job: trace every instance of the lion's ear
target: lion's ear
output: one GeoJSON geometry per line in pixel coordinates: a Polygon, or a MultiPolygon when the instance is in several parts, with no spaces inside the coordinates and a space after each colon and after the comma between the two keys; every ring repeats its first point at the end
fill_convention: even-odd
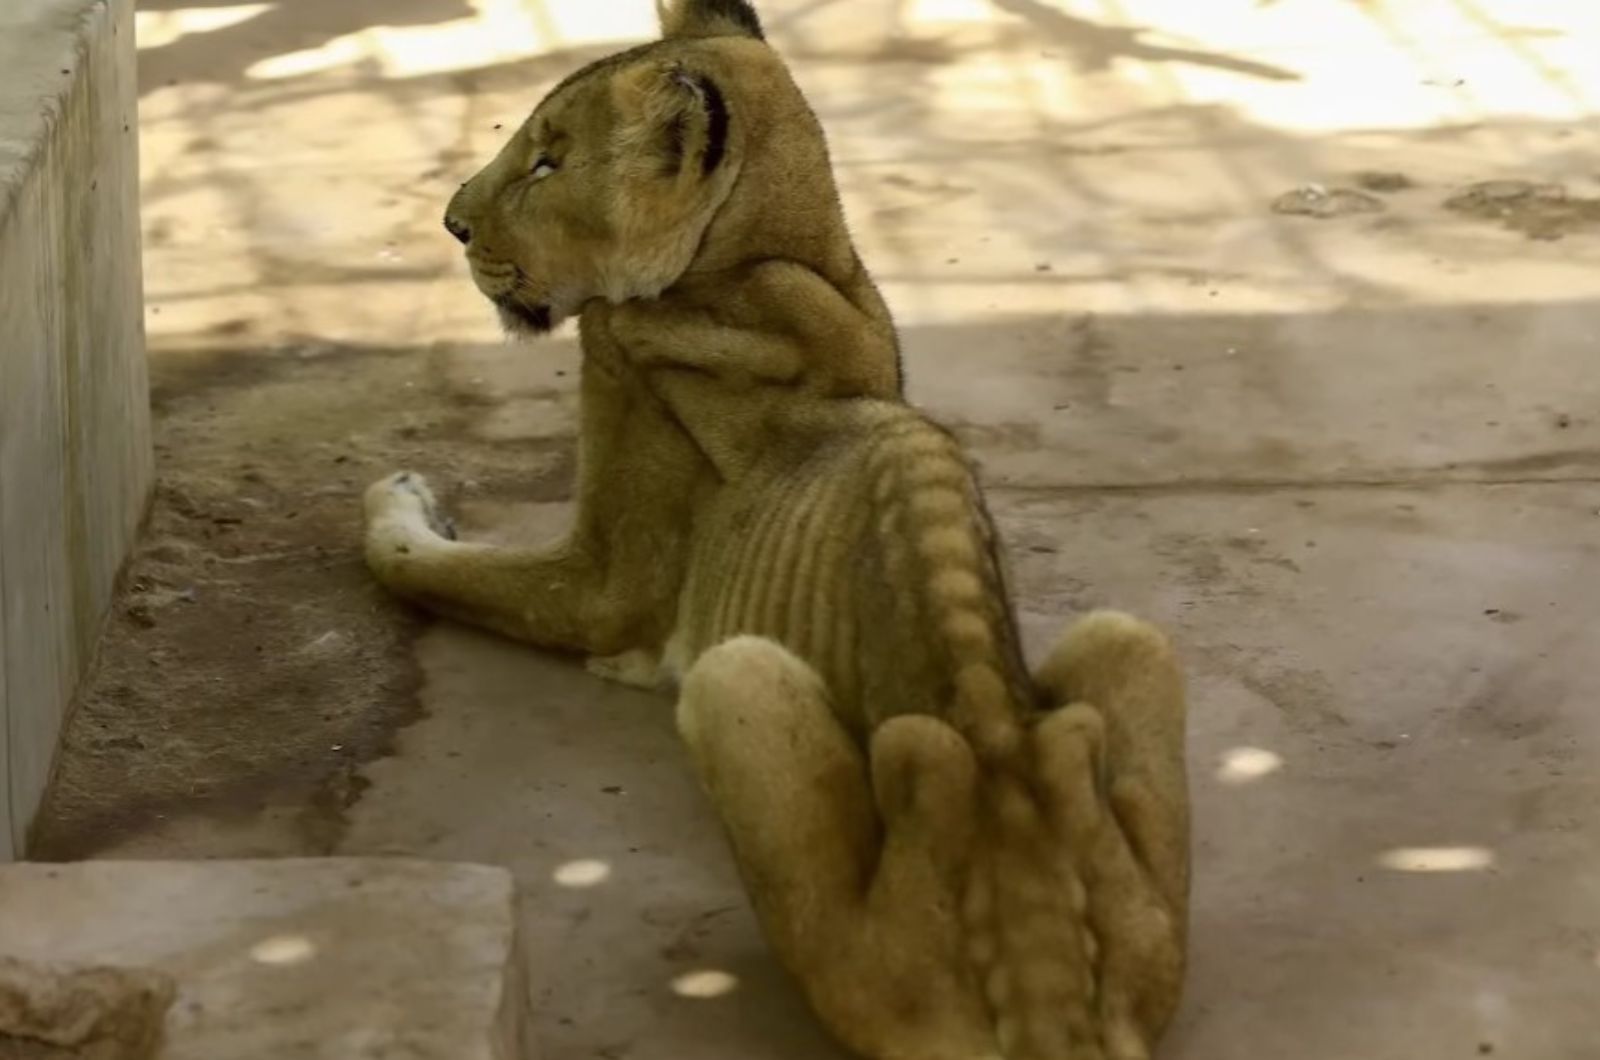
{"type": "Polygon", "coordinates": [[[664,38],[679,38],[740,36],[765,39],[759,16],[748,0],[656,0],[664,38]]]}
{"type": "Polygon", "coordinates": [[[613,81],[613,97],[623,118],[619,137],[630,145],[637,157],[658,157],[660,174],[673,177],[693,173],[700,179],[712,177],[728,156],[732,119],[727,98],[713,77],[678,63],[660,64],[646,63],[620,75],[613,81]]]}

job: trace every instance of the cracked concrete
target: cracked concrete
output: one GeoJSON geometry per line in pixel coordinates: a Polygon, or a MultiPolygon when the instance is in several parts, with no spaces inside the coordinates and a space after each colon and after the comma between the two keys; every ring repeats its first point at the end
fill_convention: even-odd
{"type": "MultiPolygon", "coordinates": [[[[768,23],[827,124],[860,245],[903,324],[913,397],[962,433],[984,468],[1033,646],[1082,609],[1111,603],[1171,627],[1193,675],[1197,868],[1194,969],[1169,1060],[1505,1057],[1580,1060],[1600,1041],[1600,903],[1596,780],[1600,556],[1600,239],[1583,204],[1599,195],[1600,14],[1559,0],[1119,0],[853,0],[848,4],[764,0],[768,23]],[[1569,207],[1509,215],[1445,203],[1489,180],[1563,186],[1569,207]],[[1274,213],[1283,194],[1364,187],[1383,209],[1321,217],[1274,213]]],[[[570,664],[442,624],[423,627],[369,588],[355,553],[359,486],[392,466],[415,466],[449,487],[467,533],[506,538],[559,532],[572,465],[574,344],[504,347],[437,223],[445,197],[557,76],[647,31],[647,0],[357,0],[208,8],[142,4],[147,271],[163,489],[96,682],[75,719],[37,854],[120,857],[383,853],[504,862],[518,874],[542,1047],[547,1058],[820,1057],[834,1054],[765,954],[658,699],[596,683],[570,664]]]]}

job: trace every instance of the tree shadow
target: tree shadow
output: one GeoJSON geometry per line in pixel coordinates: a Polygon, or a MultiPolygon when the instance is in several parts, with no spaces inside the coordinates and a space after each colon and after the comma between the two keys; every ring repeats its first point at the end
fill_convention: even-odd
{"type": "MultiPolygon", "coordinates": [[[[273,0],[261,13],[225,27],[187,34],[170,43],[140,51],[141,91],[192,80],[234,82],[248,65],[278,55],[318,48],[337,38],[376,26],[422,26],[469,17],[475,12],[465,0],[286,0],[273,0]]],[[[1300,75],[1283,67],[1216,52],[1151,44],[1141,38],[1152,31],[1144,27],[1110,26],[1068,14],[1038,0],[990,0],[997,9],[1025,20],[1033,30],[1070,52],[1077,70],[1087,73],[1102,71],[1119,59],[1193,64],[1276,81],[1297,81],[1300,75]]],[[[800,60],[826,55],[805,39],[804,23],[836,4],[836,0],[814,0],[796,10],[784,12],[771,19],[772,33],[797,38],[785,52],[800,60]]],[[[940,40],[913,40],[899,37],[884,44],[878,59],[948,63],[965,50],[940,40]]],[[[163,12],[198,8],[237,6],[230,0],[141,0],[140,11],[163,12]]],[[[904,24],[904,5],[897,3],[885,11],[885,27],[904,24]]],[[[528,0],[530,8],[543,10],[541,0],[528,0]]]]}
{"type": "Polygon", "coordinates": [[[1042,35],[1071,52],[1076,68],[1082,72],[1102,72],[1119,59],[1192,64],[1275,81],[1296,81],[1301,76],[1283,67],[1214,52],[1149,44],[1140,39],[1151,31],[1142,27],[1110,26],[1074,16],[1037,0],[989,0],[995,8],[1026,20],[1042,35]]]}
{"type": "MultiPolygon", "coordinates": [[[[236,82],[250,64],[273,56],[318,48],[333,40],[375,26],[420,26],[441,23],[471,16],[475,11],[463,0],[278,0],[256,15],[220,28],[185,34],[173,42],[139,51],[141,95],[170,84],[197,81],[236,82]]],[[[237,6],[223,0],[140,0],[139,11],[160,12],[195,8],[237,6]]]]}

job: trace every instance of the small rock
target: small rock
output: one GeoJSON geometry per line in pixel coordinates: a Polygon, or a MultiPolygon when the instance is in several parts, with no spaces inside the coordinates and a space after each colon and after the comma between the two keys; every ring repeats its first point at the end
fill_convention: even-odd
{"type": "Polygon", "coordinates": [[[1306,216],[1321,220],[1348,215],[1381,212],[1386,209],[1384,202],[1367,192],[1346,188],[1326,188],[1317,184],[1308,184],[1282,195],[1272,203],[1272,210],[1278,214],[1306,216]]]}
{"type": "Polygon", "coordinates": [[[1536,183],[1524,180],[1491,180],[1470,185],[1448,198],[1444,204],[1447,209],[1470,212],[1489,206],[1503,206],[1530,200],[1557,202],[1567,199],[1567,190],[1564,185],[1552,183],[1536,183]]]}
{"type": "Polygon", "coordinates": [[[0,1056],[39,1057],[54,1060],[149,1060],[155,1053],[167,1012],[176,998],[176,985],[169,975],[151,969],[45,966],[0,957],[0,1056]]]}

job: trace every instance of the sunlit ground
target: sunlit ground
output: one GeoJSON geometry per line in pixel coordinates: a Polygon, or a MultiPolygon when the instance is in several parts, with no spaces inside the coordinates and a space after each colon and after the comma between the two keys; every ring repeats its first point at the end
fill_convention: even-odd
{"type": "Polygon", "coordinates": [[[1492,851],[1479,847],[1429,847],[1425,848],[1403,848],[1387,852],[1379,859],[1383,867],[1402,872],[1423,873],[1445,873],[1483,871],[1493,867],[1495,859],[1492,851]]]}
{"type": "MultiPolygon", "coordinates": [[[[532,57],[564,47],[646,37],[656,23],[653,6],[616,0],[593,4],[547,4],[516,0],[467,0],[471,13],[465,17],[418,26],[367,25],[350,33],[338,35],[316,47],[280,54],[248,66],[245,76],[260,80],[282,79],[365,65],[389,79],[472,69],[532,57]]],[[[162,47],[190,37],[241,24],[270,10],[272,3],[138,11],[137,31],[142,48],[162,47]]]]}
{"type": "Polygon", "coordinates": [[[580,860],[563,864],[557,868],[552,877],[555,883],[562,887],[576,889],[586,889],[596,887],[608,881],[613,873],[610,865],[601,860],[580,860]]]}
{"type": "Polygon", "coordinates": [[[1284,762],[1280,755],[1265,749],[1244,747],[1230,750],[1225,754],[1216,774],[1218,780],[1225,785],[1232,786],[1246,785],[1270,776],[1283,768],[1284,762]]]}
{"type": "MultiPolygon", "coordinates": [[[[1418,228],[1408,215],[1443,200],[1437,189],[1395,199],[1389,219],[1407,238],[1373,239],[1367,228],[1273,219],[1269,203],[1296,186],[1337,184],[1356,168],[1396,169],[1422,185],[1445,185],[1481,177],[1580,179],[1572,194],[1591,194],[1574,127],[1593,118],[1600,87],[1600,8],[1588,4],[1505,0],[1222,0],[1200,5],[1174,0],[882,0],[848,5],[768,4],[773,42],[790,54],[830,128],[846,197],[866,252],[903,316],[915,322],[1049,311],[1063,303],[1102,311],[1283,313],[1338,304],[1355,293],[1436,305],[1508,297],[1506,285],[1486,279],[1472,233],[1449,218],[1418,228]],[[1207,275],[1231,278],[1221,296],[1203,281],[1207,275]],[[1468,252],[1474,266],[1438,268],[1468,252]]],[[[455,291],[408,302],[400,311],[330,310],[328,284],[380,298],[402,286],[427,285],[458,267],[446,244],[406,247],[411,233],[430,230],[445,192],[484,160],[548,85],[574,65],[653,32],[651,0],[476,0],[437,4],[443,18],[387,25],[382,6],[346,8],[313,43],[284,50],[248,45],[294,3],[143,10],[138,33],[152,67],[181,54],[186,78],[152,86],[144,106],[154,334],[189,334],[237,315],[256,328],[294,332],[346,326],[357,332],[412,331],[409,309],[427,307],[432,326],[491,333],[476,305],[455,291]],[[288,315],[262,288],[300,290],[288,315]],[[249,107],[223,120],[214,103],[225,98],[249,107]],[[208,54],[218,36],[241,43],[228,54],[208,54]],[[262,137],[272,138],[273,164],[261,162],[262,137]]],[[[1526,273],[1515,298],[1560,300],[1591,289],[1595,256],[1524,246],[1504,249],[1526,273]]]]}
{"type": "Polygon", "coordinates": [[[291,966],[305,963],[315,957],[318,949],[311,940],[301,935],[279,935],[264,939],[251,948],[250,953],[251,958],[261,964],[276,966],[291,966]]]}
{"type": "Polygon", "coordinates": [[[674,993],[685,998],[701,1000],[709,1000],[725,996],[735,991],[738,986],[738,979],[729,973],[715,970],[706,970],[688,973],[673,980],[672,987],[674,993]]]}

